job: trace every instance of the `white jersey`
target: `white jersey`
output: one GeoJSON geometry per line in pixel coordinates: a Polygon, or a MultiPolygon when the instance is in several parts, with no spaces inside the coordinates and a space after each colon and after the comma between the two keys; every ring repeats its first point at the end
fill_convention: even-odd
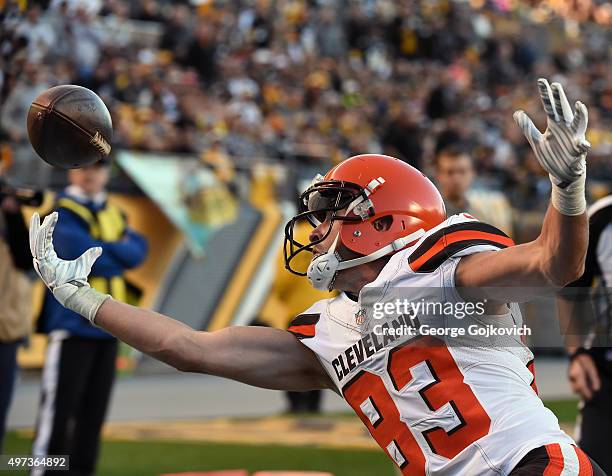
{"type": "Polygon", "coordinates": [[[506,475],[532,449],[551,443],[574,443],[560,428],[555,415],[545,407],[537,394],[532,364],[534,356],[521,340],[522,319],[517,305],[511,305],[505,315],[488,316],[475,309],[468,313],[454,286],[455,269],[462,256],[482,251],[497,250],[513,244],[502,232],[465,214],[453,216],[426,234],[413,246],[393,255],[376,280],[362,289],[357,302],[344,295],[318,302],[294,320],[289,330],[314,352],[342,395],[367,427],[373,437],[405,475],[506,475]],[[434,300],[453,310],[433,306],[434,312],[425,312],[425,304],[434,300]],[[408,296],[414,307],[404,304],[408,296]]]}

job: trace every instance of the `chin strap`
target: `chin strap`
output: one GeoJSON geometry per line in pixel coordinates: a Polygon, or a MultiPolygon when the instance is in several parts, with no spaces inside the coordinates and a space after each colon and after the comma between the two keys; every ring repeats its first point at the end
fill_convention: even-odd
{"type": "Polygon", "coordinates": [[[341,261],[338,266],[337,270],[341,270],[357,266],[374,261],[390,253],[399,251],[404,248],[410,243],[421,238],[425,234],[425,230],[422,228],[405,237],[398,238],[386,246],[368,255],[361,257],[345,261],[341,261]]]}
{"type": "Polygon", "coordinates": [[[329,290],[334,281],[336,275],[338,271],[354,267],[374,261],[393,252],[396,252],[404,248],[409,244],[419,239],[426,233],[422,228],[406,236],[397,239],[380,249],[368,255],[353,259],[344,261],[340,261],[340,257],[335,250],[339,239],[340,233],[339,232],[328,252],[313,259],[310,264],[307,272],[307,276],[311,284],[315,289],[322,290],[329,290]]]}

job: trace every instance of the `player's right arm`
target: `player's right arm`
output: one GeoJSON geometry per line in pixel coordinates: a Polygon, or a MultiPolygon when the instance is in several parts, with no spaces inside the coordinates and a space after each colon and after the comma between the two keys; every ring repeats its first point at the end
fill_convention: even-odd
{"type": "Polygon", "coordinates": [[[181,370],[215,375],[233,379],[252,385],[271,389],[304,390],[333,387],[331,381],[313,353],[288,332],[275,329],[255,327],[234,327],[211,333],[195,331],[182,323],[161,314],[115,301],[109,296],[93,290],[86,281],[93,264],[102,252],[101,248],[90,248],[75,260],[67,261],[58,257],[52,245],[53,231],[58,218],[57,212],[46,218],[41,226],[38,213],[32,217],[30,229],[30,246],[36,271],[61,304],[79,314],[133,347],[181,370]]]}
{"type": "Polygon", "coordinates": [[[538,81],[541,101],[547,115],[547,130],[541,134],[524,111],[516,111],[514,117],[527,139],[538,161],[549,174],[552,186],[551,203],[544,218],[540,235],[533,241],[494,252],[475,253],[462,259],[458,265],[454,283],[478,299],[487,298],[490,303],[495,302],[501,304],[511,301],[524,301],[544,293],[546,288],[560,288],[577,279],[583,272],[588,240],[588,222],[586,213],[585,183],[586,179],[586,156],[591,144],[586,139],[588,112],[584,104],[577,100],[573,110],[559,82],[551,85],[542,77],[538,81]]]}
{"type": "Polygon", "coordinates": [[[289,332],[277,329],[262,327],[232,327],[213,332],[199,332],[175,320],[152,311],[131,306],[108,298],[100,307],[95,318],[95,324],[135,348],[182,371],[209,374],[228,378],[259,387],[281,390],[308,390],[332,387],[332,383],[312,351],[302,344],[289,332]]]}

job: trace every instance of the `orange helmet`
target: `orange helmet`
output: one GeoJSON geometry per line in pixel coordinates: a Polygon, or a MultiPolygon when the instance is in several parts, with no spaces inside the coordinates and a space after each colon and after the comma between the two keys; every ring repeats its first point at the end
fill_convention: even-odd
{"type": "Polygon", "coordinates": [[[436,187],[420,171],[400,160],[389,156],[374,154],[365,154],[349,158],[333,168],[324,177],[318,176],[300,198],[301,211],[285,227],[285,263],[288,270],[296,274],[307,275],[316,289],[330,289],[337,271],[369,262],[402,249],[418,239],[428,230],[436,226],[447,218],[443,201],[436,187]],[[304,251],[312,251],[313,247],[327,238],[335,220],[342,222],[339,233],[334,244],[326,254],[313,258],[306,273],[293,269],[290,262],[296,255],[304,251]],[[301,244],[294,239],[293,230],[297,221],[306,218],[314,227],[329,220],[327,232],[319,239],[308,244],[301,244]],[[351,260],[343,261],[335,251],[338,241],[348,249],[362,256],[351,260]],[[387,218],[386,227],[375,226],[375,222],[382,218],[387,218]]]}

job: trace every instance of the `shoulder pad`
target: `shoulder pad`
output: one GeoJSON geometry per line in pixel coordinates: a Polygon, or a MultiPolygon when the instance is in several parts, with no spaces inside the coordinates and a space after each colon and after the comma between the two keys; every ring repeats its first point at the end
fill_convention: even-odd
{"type": "Polygon", "coordinates": [[[514,245],[514,241],[502,231],[491,225],[480,222],[466,213],[453,216],[427,233],[420,241],[409,255],[408,260],[410,266],[413,271],[421,273],[427,273],[435,271],[443,262],[454,256],[463,256],[478,252],[502,249],[514,245]]]}
{"type": "Polygon", "coordinates": [[[287,330],[293,334],[299,339],[311,338],[315,336],[315,327],[327,305],[334,298],[321,300],[315,303],[309,308],[294,318],[290,324],[287,330]]]}

